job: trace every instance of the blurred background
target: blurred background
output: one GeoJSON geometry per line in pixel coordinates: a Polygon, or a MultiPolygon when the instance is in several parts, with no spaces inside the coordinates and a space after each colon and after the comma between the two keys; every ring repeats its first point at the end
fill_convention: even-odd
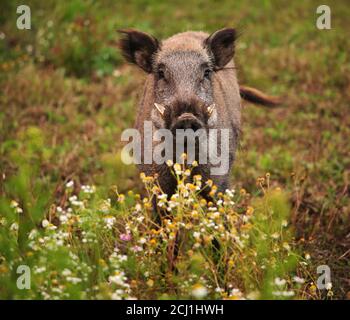
{"type": "Polygon", "coordinates": [[[332,30],[320,30],[316,28],[316,8],[323,3],[316,1],[234,1],[230,0],[210,1],[148,1],[144,0],[116,1],[25,1],[31,10],[31,30],[18,30],[16,9],[23,1],[1,0],[0,7],[0,195],[3,199],[17,199],[27,204],[33,217],[42,217],[53,202],[58,205],[62,202],[65,183],[73,178],[76,188],[83,184],[94,184],[107,192],[111,185],[117,185],[121,192],[142,189],[136,168],[124,165],[120,159],[120,135],[123,130],[133,126],[138,98],[145,78],[143,72],[125,63],[116,47],[118,28],[136,28],[162,39],[182,31],[197,30],[212,32],[225,26],[236,27],[240,32],[235,56],[239,80],[243,84],[255,87],[267,93],[283,97],[284,106],[276,109],[267,109],[245,103],[243,111],[243,134],[232,176],[232,185],[253,192],[257,177],[270,173],[273,183],[283,186],[288,192],[293,209],[292,218],[297,238],[316,261],[325,262],[332,268],[336,297],[350,297],[350,224],[349,183],[350,161],[349,153],[350,119],[350,74],[349,55],[350,47],[349,2],[338,0],[329,4],[332,14],[332,30]]]}

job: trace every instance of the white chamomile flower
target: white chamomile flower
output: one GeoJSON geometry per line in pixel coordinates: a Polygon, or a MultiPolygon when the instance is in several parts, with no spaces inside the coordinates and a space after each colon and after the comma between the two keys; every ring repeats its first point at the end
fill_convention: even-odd
{"type": "Polygon", "coordinates": [[[70,180],[70,181],[66,183],[66,188],[72,188],[74,185],[74,181],[70,180]]]}
{"type": "Polygon", "coordinates": [[[201,299],[205,297],[208,293],[208,291],[206,287],[201,284],[197,284],[193,286],[191,294],[193,294],[191,295],[197,299],[201,299]]]}
{"type": "Polygon", "coordinates": [[[278,286],[284,286],[286,284],[286,280],[284,279],[282,279],[278,277],[276,279],[275,277],[274,283],[278,286]]]}

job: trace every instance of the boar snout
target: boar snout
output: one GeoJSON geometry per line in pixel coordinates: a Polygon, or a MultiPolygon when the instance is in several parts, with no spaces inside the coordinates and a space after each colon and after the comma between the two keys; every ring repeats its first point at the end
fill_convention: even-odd
{"type": "Polygon", "coordinates": [[[189,113],[185,112],[174,121],[171,129],[175,134],[177,129],[182,129],[186,130],[187,129],[191,129],[195,131],[204,127],[204,123],[191,113],[189,113]]]}
{"type": "Polygon", "coordinates": [[[192,129],[194,132],[200,129],[204,129],[208,127],[208,122],[212,114],[215,107],[215,104],[208,105],[196,99],[195,101],[187,102],[181,102],[177,101],[168,106],[161,108],[161,111],[159,111],[160,108],[156,106],[159,112],[162,116],[165,122],[165,127],[175,133],[177,129],[192,129]]]}

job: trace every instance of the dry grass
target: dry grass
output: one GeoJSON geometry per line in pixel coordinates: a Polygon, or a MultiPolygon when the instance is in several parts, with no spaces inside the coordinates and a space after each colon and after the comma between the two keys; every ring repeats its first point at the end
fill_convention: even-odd
{"type": "MultiPolygon", "coordinates": [[[[64,39],[64,34],[70,28],[83,40],[85,32],[80,26],[82,18],[91,20],[90,30],[98,46],[84,52],[84,42],[79,43],[79,51],[73,60],[71,38],[59,41],[60,47],[56,49],[56,43],[42,46],[37,31],[25,34],[13,29],[11,14],[1,24],[7,39],[1,42],[0,80],[0,164],[2,177],[0,181],[1,209],[5,212],[10,200],[17,200],[25,211],[31,212],[34,225],[40,223],[53,204],[63,206],[67,200],[65,185],[72,178],[75,182],[75,193],[79,192],[83,184],[94,184],[98,186],[100,198],[106,198],[111,185],[118,185],[118,191],[125,193],[131,189],[141,192],[142,186],[135,167],[125,167],[120,158],[120,134],[124,128],[132,126],[138,96],[142,88],[143,74],[132,67],[124,65],[114,47],[115,31],[118,27],[133,26],[163,37],[185,29],[199,29],[214,30],[224,25],[240,25],[243,32],[237,46],[238,75],[241,82],[284,97],[285,103],[282,108],[271,110],[246,104],[243,113],[243,136],[232,176],[232,183],[236,190],[243,188],[251,192],[253,198],[262,196],[255,179],[269,171],[273,187],[281,186],[288,196],[296,245],[300,252],[307,252],[312,256],[309,272],[316,279],[316,265],[327,264],[331,267],[334,298],[349,297],[350,286],[348,275],[350,256],[349,150],[350,118],[348,110],[350,99],[350,67],[346,59],[350,46],[346,31],[349,8],[345,0],[333,5],[333,30],[321,32],[314,27],[316,1],[283,5],[278,1],[252,2],[249,6],[243,1],[225,2],[219,7],[207,2],[194,8],[193,3],[186,1],[181,5],[150,3],[145,11],[138,1],[115,5],[111,11],[112,4],[100,5],[92,11],[74,0],[78,9],[64,5],[47,4],[45,19],[36,22],[47,38],[50,31],[46,22],[52,20],[61,27],[52,29],[55,38],[64,39]],[[94,68],[75,69],[87,56],[96,58],[91,62],[94,68]],[[30,55],[25,48],[29,44],[35,45],[37,50],[30,55]],[[176,22],[168,18],[169,14],[177,16],[176,22]]],[[[318,298],[325,298],[326,292],[318,292],[318,298]]],[[[306,288],[304,297],[308,297],[306,288]]]]}

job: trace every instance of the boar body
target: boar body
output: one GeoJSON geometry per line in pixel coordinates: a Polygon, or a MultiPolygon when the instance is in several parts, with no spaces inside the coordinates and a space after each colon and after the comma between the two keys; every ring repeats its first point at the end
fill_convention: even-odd
{"type": "MultiPolygon", "coordinates": [[[[216,175],[211,173],[212,163],[202,164],[193,169],[193,174],[201,174],[203,181],[211,178],[220,191],[224,191],[228,187],[230,170],[234,161],[241,125],[241,92],[249,100],[268,105],[275,102],[267,96],[249,87],[240,88],[238,83],[235,66],[233,59],[236,34],[235,29],[227,28],[215,32],[210,35],[203,32],[186,32],[177,34],[161,42],[149,35],[135,30],[120,30],[124,37],[120,41],[119,45],[124,56],[128,61],[139,66],[148,74],[145,83],[143,93],[138,106],[135,128],[141,133],[142,143],[145,138],[144,125],[145,121],[151,121],[153,131],[164,128],[172,130],[180,127],[210,130],[211,129],[229,129],[228,156],[220,161],[226,161],[228,170],[224,174],[216,175]],[[207,113],[211,106],[215,106],[212,113],[207,113]]],[[[176,181],[174,177],[166,163],[158,164],[154,163],[146,164],[142,155],[147,151],[153,152],[155,146],[161,142],[152,140],[151,144],[142,144],[141,163],[138,168],[147,175],[156,176],[163,191],[170,196],[176,191],[176,181]],[[144,150],[148,148],[153,150],[144,150]]],[[[218,154],[222,154],[220,136],[218,132],[218,154]]],[[[208,140],[208,145],[213,141],[208,140]]]]}
{"type": "MultiPolygon", "coordinates": [[[[230,129],[230,134],[229,167],[232,166],[240,128],[241,108],[239,88],[233,61],[230,61],[224,68],[213,73],[212,77],[213,101],[208,101],[215,103],[217,116],[217,122],[210,128],[217,129],[226,128],[230,129]]],[[[209,35],[202,32],[186,32],[174,36],[163,42],[160,50],[155,56],[155,61],[160,61],[164,57],[168,58],[175,67],[183,65],[184,59],[188,59],[190,55],[194,61],[204,56],[204,59],[211,60],[203,44],[209,35]]],[[[144,88],[142,97],[138,107],[135,127],[141,134],[143,142],[144,138],[144,120],[152,121],[154,131],[160,128],[154,122],[152,118],[152,112],[154,112],[154,104],[159,96],[156,90],[156,78],[152,72],[147,77],[144,88]]],[[[176,182],[167,165],[153,163],[151,164],[140,164],[139,169],[147,175],[158,176],[159,183],[163,191],[169,195],[175,193],[176,182]]],[[[206,164],[201,164],[192,172],[195,174],[201,174],[204,181],[210,178],[222,191],[228,186],[229,172],[223,175],[210,176],[210,163],[206,164]]],[[[191,84],[185,82],[192,79],[187,78],[180,74],[182,78],[183,91],[179,95],[187,95],[191,98],[192,92],[187,92],[185,88],[191,88],[191,84]]],[[[191,72],[190,66],[185,66],[189,72],[191,72]]],[[[160,142],[153,142],[153,148],[160,142]]],[[[181,97],[184,100],[188,97],[181,97]]]]}

